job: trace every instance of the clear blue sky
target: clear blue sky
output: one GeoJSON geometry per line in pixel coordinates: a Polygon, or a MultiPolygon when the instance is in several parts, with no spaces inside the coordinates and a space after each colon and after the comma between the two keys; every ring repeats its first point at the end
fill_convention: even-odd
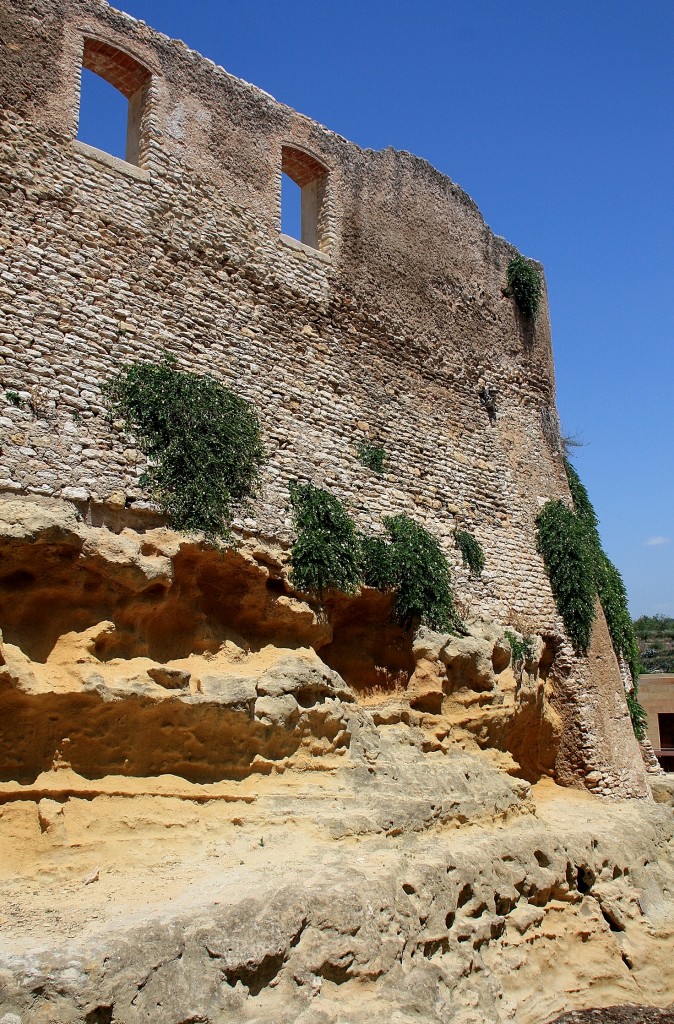
{"type": "Polygon", "coordinates": [[[427,159],[473,196],[493,230],[545,265],[550,298],[559,408],[564,431],[587,442],[573,457],[598,512],[605,547],[626,578],[632,614],[674,613],[674,352],[674,137],[674,0],[566,0],[562,2],[475,0],[345,0],[327,5],[301,0],[257,0],[256,4],[208,0],[118,0],[116,5],[167,34],[182,39],[229,70],[364,147],[406,149],[427,159]]]}

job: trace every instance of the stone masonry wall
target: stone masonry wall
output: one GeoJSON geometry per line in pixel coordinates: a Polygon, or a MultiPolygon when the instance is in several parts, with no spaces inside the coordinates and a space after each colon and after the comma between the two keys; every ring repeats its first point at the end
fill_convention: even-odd
{"type": "MultiPolygon", "coordinates": [[[[557,635],[563,633],[535,541],[535,516],[546,499],[568,496],[559,447],[549,323],[545,300],[534,330],[523,324],[504,288],[513,247],[490,231],[470,197],[425,162],[403,152],[363,150],[227,73],[190,49],[96,0],[0,0],[0,81],[6,106],[0,118],[0,313],[0,490],[142,509],[149,505],[138,484],[143,458],[103,417],[100,385],[125,361],[172,352],[182,368],[213,374],[257,405],[268,455],[260,497],[241,513],[240,528],[288,539],[288,480],[309,479],[342,497],[365,530],[380,531],[384,514],[408,512],[443,542],[463,604],[486,615],[523,620],[557,635]],[[97,40],[127,53],[151,74],[142,121],[138,168],[76,142],[79,82],[84,40],[97,40]],[[327,168],[321,253],[279,233],[282,146],[305,151],[327,168]],[[487,566],[481,580],[470,579],[451,539],[457,525],[472,530],[484,546],[487,566]],[[381,479],[359,464],[355,445],[365,438],[386,448],[388,470],[381,479]],[[496,418],[492,422],[479,396],[485,386],[496,391],[496,418]],[[4,398],[16,390],[30,405],[18,409],[4,398]]],[[[587,664],[575,663],[574,685],[589,686],[587,664]]]]}

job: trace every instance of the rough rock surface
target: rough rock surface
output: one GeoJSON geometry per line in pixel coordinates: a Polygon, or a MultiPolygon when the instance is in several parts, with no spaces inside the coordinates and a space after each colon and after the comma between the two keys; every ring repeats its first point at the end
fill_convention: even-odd
{"type": "Polygon", "coordinates": [[[631,1003],[672,1004],[674,983],[669,967],[674,943],[674,820],[667,783],[658,781],[657,801],[609,801],[555,784],[555,748],[562,729],[554,707],[555,645],[540,636],[529,662],[513,668],[501,626],[474,620],[465,638],[424,631],[406,637],[390,623],[390,598],[370,592],[315,608],[288,587],[285,551],[250,541],[222,554],[164,529],[113,531],[85,524],[68,505],[4,503],[0,564],[13,589],[3,591],[0,657],[0,1012],[25,1024],[225,1024],[301,1024],[541,1022],[573,1009],[631,1003]],[[374,638],[361,628],[364,602],[374,638]]]}
{"type": "Polygon", "coordinates": [[[463,752],[424,754],[417,729],[396,726],[381,737],[364,712],[353,717],[354,740],[346,760],[277,776],[199,787],[165,777],[153,792],[146,780],[105,779],[92,786],[63,766],[38,779],[32,793],[2,792],[3,929],[0,938],[0,1006],[32,1024],[92,1021],[182,1023],[186,1021],[325,1022],[546,1021],[565,1009],[643,1000],[666,1006],[674,1000],[671,970],[674,821],[669,808],[637,803],[615,805],[544,782],[532,788],[499,773],[484,756],[463,752]]]}
{"type": "Polygon", "coordinates": [[[674,1007],[669,1009],[659,1009],[629,1005],[627,1006],[616,1006],[603,1009],[593,1009],[585,1011],[573,1011],[558,1018],[553,1024],[674,1024],[674,1007]]]}

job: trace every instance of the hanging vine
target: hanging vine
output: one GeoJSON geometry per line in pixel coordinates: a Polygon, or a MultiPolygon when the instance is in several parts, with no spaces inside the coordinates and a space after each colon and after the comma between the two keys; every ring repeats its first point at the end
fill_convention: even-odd
{"type": "Polygon", "coordinates": [[[588,647],[595,613],[594,608],[595,597],[599,598],[616,656],[627,664],[633,681],[633,690],[626,697],[635,734],[639,740],[644,738],[646,714],[638,699],[638,681],[640,670],[638,642],[628,608],[626,589],[620,573],[604,551],[599,534],[597,516],[586,489],[572,464],[565,458],[564,465],[574,507],[572,512],[562,501],[548,502],[538,517],[538,546],[549,574],[553,595],[569,636],[577,650],[584,653],[588,647]]]}

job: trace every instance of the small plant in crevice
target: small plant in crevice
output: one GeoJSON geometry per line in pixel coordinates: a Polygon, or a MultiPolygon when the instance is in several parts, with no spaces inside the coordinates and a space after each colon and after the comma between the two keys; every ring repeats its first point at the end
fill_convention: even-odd
{"type": "Polygon", "coordinates": [[[559,439],[563,457],[566,462],[570,459],[572,451],[576,449],[582,448],[587,446],[587,442],[583,441],[578,435],[572,434],[560,434],[559,439]]]}
{"type": "Polygon", "coordinates": [[[493,425],[496,421],[496,416],[497,412],[496,401],[498,393],[496,388],[486,385],[481,388],[479,394],[480,400],[488,415],[490,423],[493,425]]]}
{"type": "Polygon", "coordinates": [[[25,403],[19,394],[19,393],[13,390],[9,390],[5,392],[5,397],[7,402],[17,408],[23,407],[25,403]]]}
{"type": "Polygon", "coordinates": [[[475,603],[470,597],[465,595],[454,595],[454,604],[457,616],[462,625],[462,629],[458,632],[466,633],[464,623],[479,616],[475,603]]]}
{"type": "Polygon", "coordinates": [[[54,411],[50,409],[47,393],[36,386],[32,386],[29,392],[28,406],[33,416],[37,419],[53,419],[54,411]]]}
{"type": "Polygon", "coordinates": [[[513,297],[522,316],[535,322],[539,309],[542,288],[540,277],[534,266],[523,256],[519,255],[510,260],[507,270],[507,277],[508,287],[506,293],[513,297]]]}
{"type": "Polygon", "coordinates": [[[301,591],[322,596],[325,590],[334,589],[353,594],[361,584],[361,543],[355,524],[337,497],[309,482],[304,484],[295,481],[290,484],[290,493],[293,525],[296,535],[291,554],[292,567],[290,577],[292,585],[301,591]]]}
{"type": "Polygon", "coordinates": [[[214,543],[231,540],[229,525],[235,504],[254,494],[259,482],[259,469],[264,456],[258,417],[252,405],[212,378],[179,369],[174,358],[165,353],[159,363],[134,363],[126,365],[104,387],[104,396],[110,418],[122,420],[126,432],[131,434],[147,459],[147,467],[139,482],[147,489],[176,529],[202,532],[214,543]]]}
{"type": "Polygon", "coordinates": [[[24,398],[21,394],[14,390],[9,390],[5,392],[5,399],[12,405],[17,408],[28,409],[35,419],[42,419],[53,420],[55,415],[56,402],[51,403],[48,394],[44,390],[37,386],[32,386],[28,391],[28,397],[24,398]]]}
{"type": "Polygon", "coordinates": [[[384,471],[386,460],[386,456],[385,449],[380,445],[372,444],[366,441],[362,440],[357,443],[356,448],[358,459],[364,466],[378,475],[382,475],[384,471]]]}
{"type": "Polygon", "coordinates": [[[484,569],[485,561],[484,551],[480,543],[472,533],[466,530],[457,530],[454,535],[456,544],[461,552],[463,564],[468,567],[473,576],[479,577],[484,569]]]}
{"type": "Polygon", "coordinates": [[[528,635],[524,635],[520,638],[510,630],[506,630],[503,635],[510,645],[512,665],[515,671],[520,672],[523,670],[526,661],[532,659],[534,654],[534,640],[532,636],[528,635]]]}

